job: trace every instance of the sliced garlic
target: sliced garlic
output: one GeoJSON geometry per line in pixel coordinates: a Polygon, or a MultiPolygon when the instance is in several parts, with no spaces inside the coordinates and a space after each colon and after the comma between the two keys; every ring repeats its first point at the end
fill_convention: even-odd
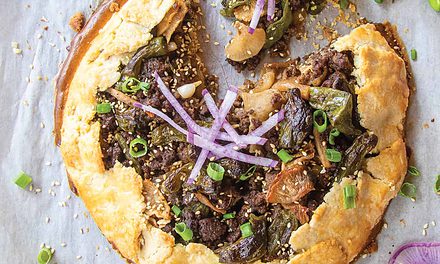
{"type": "Polygon", "coordinates": [[[177,88],[177,90],[180,96],[185,99],[189,98],[193,96],[195,92],[197,87],[203,82],[200,81],[199,81],[192,83],[183,85],[177,88]]]}

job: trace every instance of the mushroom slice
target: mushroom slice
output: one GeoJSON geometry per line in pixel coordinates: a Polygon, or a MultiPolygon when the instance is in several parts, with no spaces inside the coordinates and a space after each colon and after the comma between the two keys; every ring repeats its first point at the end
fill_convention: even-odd
{"type": "Polygon", "coordinates": [[[297,201],[303,197],[308,193],[314,189],[314,185],[303,166],[295,165],[291,167],[281,171],[275,178],[270,185],[267,196],[267,202],[272,203],[291,204],[297,201]]]}
{"type": "Polygon", "coordinates": [[[226,45],[225,49],[226,57],[231,60],[239,62],[250,58],[256,55],[260,52],[264,45],[266,37],[266,34],[264,30],[260,28],[256,29],[253,34],[248,33],[248,26],[244,25],[244,24],[237,21],[234,26],[237,30],[237,35],[234,36],[230,43],[226,45]]]}
{"type": "Polygon", "coordinates": [[[169,42],[173,33],[183,20],[185,16],[188,11],[188,8],[186,4],[183,0],[178,0],[168,12],[160,24],[157,25],[157,34],[160,35],[164,35],[166,38],[167,42],[169,42]]]}

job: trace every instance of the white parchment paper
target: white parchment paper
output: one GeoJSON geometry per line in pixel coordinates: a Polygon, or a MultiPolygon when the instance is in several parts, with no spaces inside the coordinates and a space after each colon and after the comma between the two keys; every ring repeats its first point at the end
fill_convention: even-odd
{"type": "MultiPolygon", "coordinates": [[[[74,34],[68,27],[69,17],[79,10],[89,15],[95,1],[89,0],[0,0],[0,188],[0,263],[35,263],[41,243],[45,243],[56,250],[53,263],[124,263],[112,250],[86,211],[81,201],[70,192],[59,152],[52,141],[54,93],[52,81],[60,63],[66,55],[66,47],[74,34]],[[12,180],[21,169],[33,176],[33,191],[23,191],[13,184],[12,180]],[[23,54],[18,55],[13,52],[10,42],[17,42],[23,54]],[[41,188],[39,194],[34,191],[41,188]]],[[[373,21],[389,20],[397,25],[401,36],[409,49],[414,48],[418,50],[418,58],[412,65],[418,91],[412,96],[407,120],[407,142],[413,153],[412,163],[420,169],[422,177],[408,179],[418,187],[417,202],[411,202],[408,198],[398,197],[392,201],[385,217],[387,225],[378,236],[379,251],[362,259],[357,263],[386,263],[391,252],[399,245],[409,241],[440,240],[440,227],[432,225],[432,221],[440,220],[440,197],[433,192],[435,176],[440,173],[440,84],[440,14],[433,11],[426,0],[395,0],[393,4],[388,0],[380,6],[372,0],[357,1],[359,13],[373,21]],[[429,225],[423,237],[423,228],[425,223],[429,225]]],[[[221,83],[242,84],[243,76],[237,73],[224,61],[223,46],[228,42],[227,30],[233,31],[231,24],[219,15],[220,0],[201,1],[206,15],[206,24],[212,39],[205,49],[210,71],[219,75],[221,83]]],[[[292,40],[292,57],[301,56],[313,50],[311,46],[292,40]]]]}

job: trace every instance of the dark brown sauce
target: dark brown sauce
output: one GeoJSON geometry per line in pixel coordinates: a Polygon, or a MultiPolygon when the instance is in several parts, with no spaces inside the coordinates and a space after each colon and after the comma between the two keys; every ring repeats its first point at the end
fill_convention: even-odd
{"type": "Polygon", "coordinates": [[[70,84],[82,59],[89,48],[92,41],[96,37],[100,30],[107,22],[113,14],[111,6],[117,4],[121,8],[128,0],[105,0],[97,9],[92,16],[87,22],[85,26],[80,33],[77,34],[70,44],[70,51],[59,72],[55,80],[55,97],[54,122],[54,127],[55,143],[59,146],[61,143],[61,128],[63,121],[63,113],[68,94],[70,84]]]}

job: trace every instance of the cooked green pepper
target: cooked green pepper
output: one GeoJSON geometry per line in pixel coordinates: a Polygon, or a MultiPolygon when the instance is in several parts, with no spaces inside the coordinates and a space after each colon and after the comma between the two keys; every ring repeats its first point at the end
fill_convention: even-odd
{"type": "Polygon", "coordinates": [[[115,117],[118,125],[121,129],[127,132],[134,132],[136,128],[137,124],[136,117],[136,109],[132,107],[123,111],[116,109],[115,117]]]}
{"type": "Polygon", "coordinates": [[[347,135],[353,136],[354,135],[359,135],[361,131],[355,128],[352,123],[353,103],[352,95],[350,93],[330,88],[320,87],[311,87],[310,90],[310,96],[309,103],[313,108],[322,110],[326,112],[331,124],[341,132],[347,135]]]}
{"type": "Polygon", "coordinates": [[[285,120],[281,123],[280,127],[279,140],[279,148],[293,148],[301,146],[303,142],[310,134],[312,130],[313,125],[312,112],[310,107],[301,97],[299,89],[292,89],[287,92],[288,101],[284,107],[286,111],[285,116],[285,120]]]}
{"type": "Polygon", "coordinates": [[[166,41],[165,37],[161,36],[152,39],[147,45],[137,51],[135,55],[131,59],[123,70],[122,75],[127,76],[133,77],[137,77],[140,73],[142,60],[154,57],[159,57],[167,54],[168,52],[166,41]]]}
{"type": "Polygon", "coordinates": [[[234,17],[234,9],[243,5],[248,5],[250,4],[250,0],[223,0],[221,4],[225,7],[224,8],[220,10],[220,14],[225,17],[234,17]]]}
{"type": "Polygon", "coordinates": [[[152,130],[151,133],[151,141],[152,145],[158,146],[170,143],[171,142],[186,142],[186,136],[174,128],[166,124],[163,124],[158,127],[152,130]]]}
{"type": "Polygon", "coordinates": [[[162,184],[162,189],[164,193],[169,194],[177,193],[182,187],[182,183],[186,180],[189,175],[194,164],[192,163],[188,163],[180,167],[174,168],[173,168],[168,172],[164,175],[165,180],[162,184]]]}
{"type": "Polygon", "coordinates": [[[126,159],[132,162],[132,166],[136,171],[138,174],[142,175],[143,172],[142,171],[141,166],[137,159],[132,157],[129,153],[129,146],[125,139],[124,138],[120,133],[116,133],[115,136],[115,138],[118,143],[122,149],[126,159]]]}
{"type": "Polygon", "coordinates": [[[265,216],[257,217],[251,213],[249,221],[251,223],[253,235],[245,238],[241,238],[232,244],[223,247],[217,250],[218,255],[219,253],[219,261],[222,263],[246,263],[254,261],[261,258],[266,253],[267,249],[267,232],[266,221],[265,216]]]}
{"type": "Polygon", "coordinates": [[[264,47],[265,48],[269,48],[277,42],[283,36],[284,32],[288,29],[291,24],[293,20],[292,11],[290,7],[290,1],[288,0],[282,0],[283,14],[281,18],[268,26],[266,30],[266,41],[264,47]]]}
{"type": "Polygon", "coordinates": [[[271,224],[268,229],[268,251],[266,255],[267,261],[282,257],[288,257],[286,256],[280,256],[279,253],[284,245],[288,243],[291,235],[293,231],[294,231],[299,227],[299,223],[294,214],[289,210],[287,210],[277,207],[272,218],[273,220],[271,224]]]}
{"type": "Polygon", "coordinates": [[[356,138],[353,143],[344,153],[337,172],[336,175],[336,181],[339,182],[344,178],[354,174],[355,171],[360,169],[364,160],[366,155],[375,148],[377,143],[378,139],[374,134],[364,133],[356,138]]]}

